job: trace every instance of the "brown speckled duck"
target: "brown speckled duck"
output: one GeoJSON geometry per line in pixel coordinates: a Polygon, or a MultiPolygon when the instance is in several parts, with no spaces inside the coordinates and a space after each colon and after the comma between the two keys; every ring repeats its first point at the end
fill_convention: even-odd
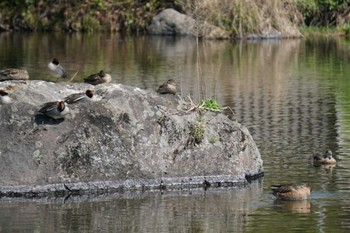
{"type": "Polygon", "coordinates": [[[272,185],[271,188],[273,193],[272,193],[277,199],[289,201],[293,201],[304,200],[309,199],[310,195],[312,189],[310,184],[306,183],[307,184],[298,184],[278,185],[272,185]]]}
{"type": "Polygon", "coordinates": [[[29,78],[29,76],[27,70],[24,68],[20,68],[16,69],[14,68],[10,68],[8,69],[0,70],[0,81],[13,80],[28,80],[29,78]]]}
{"type": "Polygon", "coordinates": [[[158,93],[163,94],[174,94],[175,96],[176,92],[176,84],[174,80],[173,79],[169,79],[168,81],[164,83],[160,86],[159,87],[157,91],[158,93]]]}

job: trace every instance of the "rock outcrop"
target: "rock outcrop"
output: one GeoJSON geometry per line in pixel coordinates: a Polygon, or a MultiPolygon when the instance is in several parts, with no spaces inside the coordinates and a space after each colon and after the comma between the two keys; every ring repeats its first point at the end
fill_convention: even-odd
{"type": "Polygon", "coordinates": [[[180,13],[173,9],[165,9],[158,14],[152,19],[152,23],[149,25],[148,30],[149,34],[158,35],[198,35],[205,38],[212,39],[229,39],[230,37],[228,32],[216,26],[206,23],[202,23],[204,24],[198,26],[199,34],[197,31],[196,24],[195,20],[191,17],[184,14],[180,13]]]}
{"type": "MultiPolygon", "coordinates": [[[[151,23],[148,28],[149,34],[156,35],[197,35],[204,38],[211,39],[230,39],[232,35],[227,31],[221,28],[206,22],[202,23],[196,23],[195,19],[187,15],[180,13],[173,9],[165,9],[158,14],[153,18],[151,23]]],[[[267,25],[263,27],[255,33],[245,33],[242,35],[237,35],[237,38],[242,39],[272,39],[295,38],[301,38],[302,36],[298,28],[291,23],[288,19],[281,19],[283,27],[278,29],[278,30],[274,27],[267,25]]]]}
{"type": "Polygon", "coordinates": [[[25,82],[8,81],[0,83],[0,89],[6,89],[12,100],[11,104],[0,105],[0,196],[8,196],[61,194],[67,192],[87,192],[99,190],[106,191],[132,189],[164,188],[209,185],[232,185],[246,183],[246,178],[263,174],[262,160],[258,150],[248,130],[222,113],[209,112],[185,111],[188,107],[186,102],[176,95],[160,95],[154,91],[116,84],[103,84],[95,87],[88,84],[78,83],[54,83],[42,81],[29,81],[25,82]],[[69,105],[70,113],[62,120],[54,120],[38,113],[40,106],[46,102],[59,100],[72,93],[84,91],[87,89],[94,89],[95,93],[93,99],[69,105]]]}

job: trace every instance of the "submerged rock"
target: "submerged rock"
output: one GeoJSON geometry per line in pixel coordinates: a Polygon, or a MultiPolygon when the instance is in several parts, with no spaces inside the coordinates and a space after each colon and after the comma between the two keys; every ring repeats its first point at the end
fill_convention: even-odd
{"type": "Polygon", "coordinates": [[[247,178],[263,174],[262,160],[259,152],[248,130],[222,113],[186,111],[187,103],[175,95],[160,95],[154,91],[116,84],[104,84],[93,87],[83,83],[54,83],[42,81],[30,81],[26,83],[5,81],[0,84],[0,89],[6,89],[12,97],[12,104],[0,105],[0,195],[12,196],[25,195],[33,196],[51,194],[75,193],[102,190],[148,189],[179,188],[195,186],[226,185],[243,184],[247,178]],[[60,100],[72,93],[82,92],[88,89],[94,89],[94,96],[91,101],[83,101],[69,106],[70,112],[64,119],[54,120],[38,113],[40,106],[46,102],[60,100]]]}

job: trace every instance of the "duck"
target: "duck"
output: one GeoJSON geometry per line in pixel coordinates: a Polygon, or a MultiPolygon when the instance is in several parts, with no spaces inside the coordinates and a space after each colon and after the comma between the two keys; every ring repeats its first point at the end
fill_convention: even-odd
{"type": "Polygon", "coordinates": [[[54,58],[50,63],[49,61],[48,67],[55,75],[62,78],[66,78],[67,76],[67,75],[64,68],[63,67],[59,62],[60,61],[56,58],[54,58]]]}
{"type": "Polygon", "coordinates": [[[0,92],[0,104],[7,104],[11,103],[11,98],[10,98],[8,93],[4,90],[1,89],[0,92]]]}
{"type": "Polygon", "coordinates": [[[29,75],[27,70],[24,68],[7,68],[9,69],[0,70],[0,81],[13,80],[27,80],[29,79],[29,75]]]}
{"type": "Polygon", "coordinates": [[[69,108],[68,107],[63,100],[60,101],[48,102],[44,104],[38,112],[45,115],[50,117],[56,120],[64,118],[67,113],[69,112],[69,108]]]}
{"type": "Polygon", "coordinates": [[[71,104],[76,103],[85,99],[91,99],[93,97],[94,93],[94,91],[89,89],[84,92],[76,93],[70,95],[64,98],[64,102],[68,104],[71,104]]]}
{"type": "Polygon", "coordinates": [[[305,200],[310,198],[310,194],[312,190],[311,185],[308,183],[304,184],[298,184],[278,185],[272,185],[271,188],[273,193],[272,193],[276,198],[280,200],[293,201],[305,200]]]}
{"type": "Polygon", "coordinates": [[[157,91],[160,94],[171,94],[175,95],[176,93],[176,84],[174,80],[172,79],[170,79],[161,85],[159,87],[157,91]]]}
{"type": "Polygon", "coordinates": [[[324,155],[322,155],[318,153],[314,153],[313,155],[313,159],[314,165],[332,165],[336,164],[336,160],[333,158],[333,154],[331,150],[327,150],[324,155]]]}
{"type": "Polygon", "coordinates": [[[92,85],[96,85],[104,83],[108,83],[111,82],[112,79],[110,74],[105,73],[103,70],[98,71],[100,72],[87,76],[89,77],[84,78],[84,82],[92,85]]]}

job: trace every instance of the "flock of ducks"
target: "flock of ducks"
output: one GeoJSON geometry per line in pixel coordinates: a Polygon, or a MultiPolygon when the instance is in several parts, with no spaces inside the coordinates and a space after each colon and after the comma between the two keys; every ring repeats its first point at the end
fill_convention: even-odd
{"type": "MultiPolygon", "coordinates": [[[[69,109],[67,105],[72,104],[85,99],[91,99],[94,94],[93,90],[88,89],[84,92],[75,93],[70,95],[59,101],[55,101],[44,103],[38,111],[38,113],[45,115],[55,120],[64,118],[67,113],[69,113],[69,109]]],[[[23,68],[14,69],[10,68],[11,69],[0,70],[0,81],[13,80],[28,80],[29,76],[27,70],[23,68]]],[[[84,82],[93,85],[97,85],[105,83],[108,83],[112,81],[111,75],[106,73],[101,69],[98,73],[92,74],[85,78],[84,77],[84,82]]],[[[49,70],[57,77],[63,79],[67,78],[67,74],[65,70],[57,58],[54,58],[48,65],[49,70]]],[[[168,81],[164,83],[158,88],[157,92],[160,94],[176,94],[176,84],[173,79],[169,79],[168,81]]],[[[11,99],[7,91],[0,89],[0,104],[7,104],[11,103],[11,99]]]]}
{"type": "MultiPolygon", "coordinates": [[[[76,93],[70,95],[64,98],[64,100],[58,101],[48,102],[42,105],[38,112],[56,120],[64,117],[69,111],[67,104],[72,104],[85,99],[91,99],[95,93],[89,89],[84,92],[76,93]]],[[[280,200],[293,201],[309,199],[312,189],[311,184],[308,183],[304,184],[274,185],[271,186],[272,193],[276,198],[280,200]]],[[[0,71],[0,81],[11,80],[28,80],[29,78],[28,72],[23,67],[18,69],[6,69],[0,71]]],[[[100,72],[90,75],[84,79],[84,82],[93,85],[97,85],[111,82],[112,79],[110,74],[106,74],[102,69],[100,72]]],[[[315,153],[312,157],[315,166],[324,165],[332,165],[336,164],[336,160],[333,157],[331,150],[327,150],[324,154],[315,153]]],[[[55,57],[48,65],[48,68],[57,76],[61,78],[67,78],[67,73],[63,67],[55,57]]],[[[176,82],[172,79],[170,79],[158,87],[157,93],[161,94],[176,94],[176,82]]],[[[11,100],[8,93],[4,90],[0,90],[0,104],[9,104],[11,100]]]]}

